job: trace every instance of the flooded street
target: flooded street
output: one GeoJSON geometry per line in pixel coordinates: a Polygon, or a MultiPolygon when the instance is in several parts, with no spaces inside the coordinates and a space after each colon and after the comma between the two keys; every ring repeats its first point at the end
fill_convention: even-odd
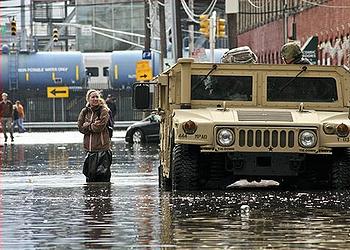
{"type": "Polygon", "coordinates": [[[84,249],[88,248],[97,249],[137,248],[144,249],[176,248],[183,249],[195,248],[270,249],[348,249],[350,245],[350,192],[320,191],[304,191],[286,192],[275,188],[238,187],[222,192],[202,192],[180,193],[159,192],[157,172],[159,148],[157,144],[130,146],[125,143],[122,135],[113,139],[113,159],[111,183],[86,184],[82,169],[84,157],[81,134],[74,132],[64,133],[30,133],[19,135],[15,138],[15,143],[2,146],[0,183],[1,187],[0,249],[84,249]]]}

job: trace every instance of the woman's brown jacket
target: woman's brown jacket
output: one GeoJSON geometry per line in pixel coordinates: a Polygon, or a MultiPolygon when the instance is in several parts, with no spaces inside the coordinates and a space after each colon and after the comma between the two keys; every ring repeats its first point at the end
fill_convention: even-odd
{"type": "Polygon", "coordinates": [[[78,128],[81,133],[84,134],[84,138],[83,142],[85,151],[94,152],[109,150],[111,146],[111,142],[108,131],[107,126],[108,121],[109,117],[108,109],[104,106],[92,107],[88,106],[83,108],[80,113],[78,119],[78,128]]]}

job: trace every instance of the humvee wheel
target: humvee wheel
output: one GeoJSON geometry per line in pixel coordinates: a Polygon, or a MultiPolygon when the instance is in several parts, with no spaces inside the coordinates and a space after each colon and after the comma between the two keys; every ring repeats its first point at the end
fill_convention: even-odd
{"type": "Polygon", "coordinates": [[[333,162],[331,172],[331,184],[333,189],[336,189],[341,190],[350,188],[350,149],[346,148],[335,152],[333,158],[333,162]]]}
{"type": "Polygon", "coordinates": [[[200,154],[199,146],[191,145],[185,145],[179,144],[174,146],[173,150],[172,169],[172,189],[175,190],[182,191],[195,190],[198,188],[199,176],[198,172],[199,168],[198,166],[199,158],[199,152],[200,154]]]}

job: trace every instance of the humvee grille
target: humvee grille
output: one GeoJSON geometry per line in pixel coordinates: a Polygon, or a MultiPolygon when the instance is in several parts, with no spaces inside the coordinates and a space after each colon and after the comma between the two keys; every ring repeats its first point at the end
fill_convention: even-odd
{"type": "Polygon", "coordinates": [[[292,112],[284,111],[254,111],[238,110],[237,112],[239,121],[279,121],[292,122],[293,120],[291,113],[292,112]]]}
{"type": "Polygon", "coordinates": [[[240,147],[252,147],[277,148],[284,149],[293,148],[295,145],[295,133],[293,130],[285,129],[274,129],[270,130],[262,129],[240,129],[238,135],[238,142],[240,147]]]}

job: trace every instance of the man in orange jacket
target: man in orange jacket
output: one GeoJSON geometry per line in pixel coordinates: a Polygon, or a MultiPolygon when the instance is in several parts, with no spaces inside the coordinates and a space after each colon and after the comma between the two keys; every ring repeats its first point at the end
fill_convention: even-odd
{"type": "Polygon", "coordinates": [[[17,125],[19,130],[19,133],[22,133],[26,131],[23,124],[25,113],[24,114],[24,109],[19,100],[17,100],[14,106],[14,110],[16,110],[18,114],[18,116],[17,120],[14,120],[14,126],[17,125]]]}

